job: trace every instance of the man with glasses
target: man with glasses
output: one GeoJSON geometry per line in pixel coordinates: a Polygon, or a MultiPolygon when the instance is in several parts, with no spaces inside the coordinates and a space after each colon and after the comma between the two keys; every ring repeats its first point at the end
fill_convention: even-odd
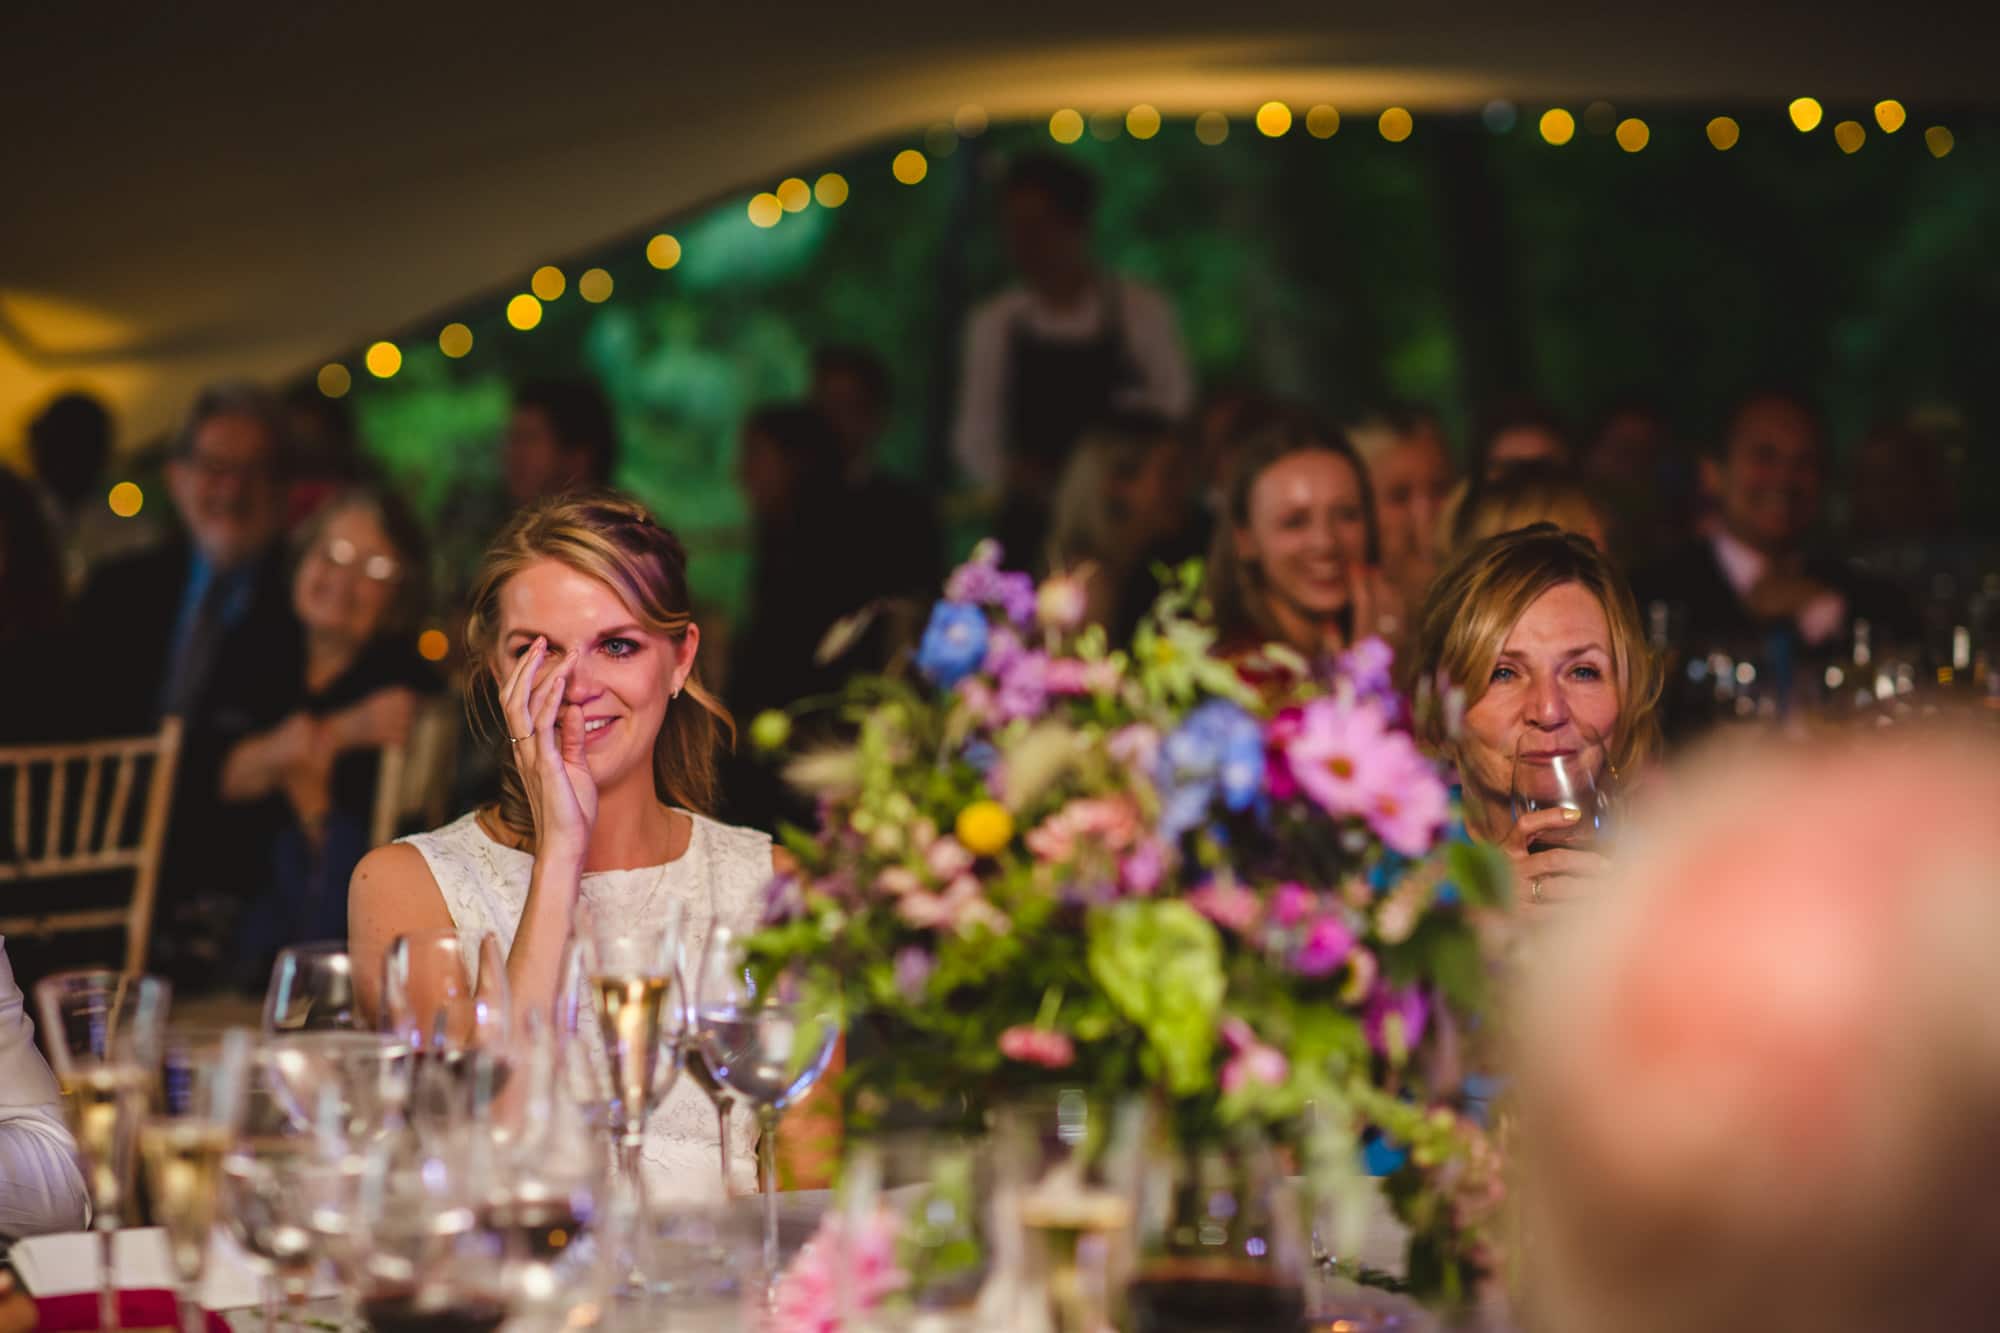
{"type": "Polygon", "coordinates": [[[292,608],[282,543],[287,473],[283,419],[274,397],[254,386],[225,384],[200,393],[167,466],[167,481],[183,532],[158,548],[103,566],[92,578],[74,612],[75,650],[62,668],[81,689],[71,714],[75,734],[126,734],[150,730],[167,714],[181,717],[185,728],[155,929],[155,967],[197,979],[211,974],[213,944],[237,901],[254,888],[263,852],[261,812],[227,805],[220,799],[220,761],[236,740],[275,721],[302,673],[302,634],[292,608]]]}

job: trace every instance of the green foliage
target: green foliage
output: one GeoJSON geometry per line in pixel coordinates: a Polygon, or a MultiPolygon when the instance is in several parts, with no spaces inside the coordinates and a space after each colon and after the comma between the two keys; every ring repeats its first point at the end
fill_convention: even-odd
{"type": "Polygon", "coordinates": [[[1175,1096],[1191,1096],[1211,1085],[1215,1027],[1225,989],[1221,942],[1213,926],[1183,901],[1131,901],[1092,914],[1088,922],[1090,972],[1119,1013],[1145,1033],[1151,1057],[1158,1062],[1165,1088],[1175,1096]]]}

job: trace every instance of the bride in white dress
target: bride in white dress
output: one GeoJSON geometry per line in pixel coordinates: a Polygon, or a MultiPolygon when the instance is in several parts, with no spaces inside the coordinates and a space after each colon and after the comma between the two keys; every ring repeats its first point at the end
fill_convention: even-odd
{"type": "MultiPolygon", "coordinates": [[[[694,674],[700,629],[691,619],[683,549],[640,505],[618,496],[592,496],[551,501],[515,517],[488,551],[475,585],[467,634],[475,700],[506,728],[501,800],[435,830],[377,849],[360,861],[349,899],[350,950],[362,1006],[374,1011],[385,951],[398,934],[449,926],[471,945],[482,932],[498,936],[517,1011],[551,1008],[578,900],[600,916],[645,921],[676,900],[683,905],[686,958],[696,961],[713,922],[753,928],[777,858],[768,835],[716,822],[696,812],[713,806],[717,736],[729,717],[694,674]]],[[[692,1079],[682,1078],[648,1121],[643,1153],[649,1190],[657,1197],[693,1198],[721,1195],[714,1107],[692,1079]]],[[[755,1122],[743,1114],[731,1123],[731,1169],[736,1188],[754,1188],[755,1122]]]]}

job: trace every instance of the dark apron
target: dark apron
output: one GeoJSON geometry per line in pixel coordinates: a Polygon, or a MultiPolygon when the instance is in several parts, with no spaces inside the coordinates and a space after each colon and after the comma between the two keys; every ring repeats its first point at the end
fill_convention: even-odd
{"type": "Polygon", "coordinates": [[[1007,454],[1004,495],[996,530],[1011,568],[1039,569],[1044,557],[1049,508],[1059,477],[1082,432],[1111,412],[1120,393],[1137,387],[1142,380],[1127,348],[1116,284],[1108,282],[1102,290],[1103,316],[1098,334],[1084,340],[1053,340],[1037,335],[1022,316],[1009,329],[1004,407],[1007,454]]]}

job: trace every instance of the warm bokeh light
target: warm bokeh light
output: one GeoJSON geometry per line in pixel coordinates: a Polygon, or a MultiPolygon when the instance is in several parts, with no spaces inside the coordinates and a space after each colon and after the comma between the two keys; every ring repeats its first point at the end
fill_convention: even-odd
{"type": "Polygon", "coordinates": [[[906,149],[896,155],[892,163],[892,172],[896,180],[906,185],[915,185],[924,180],[928,171],[927,158],[920,152],[913,149],[906,149]]]}
{"type": "Polygon", "coordinates": [[[847,201],[849,194],[849,186],[844,176],[835,172],[821,174],[814,186],[814,197],[821,206],[829,208],[838,208],[847,201]]]}
{"type": "Polygon", "coordinates": [[[1123,119],[1114,112],[1101,112],[1092,113],[1089,119],[1089,129],[1092,137],[1101,142],[1111,142],[1118,138],[1123,126],[1123,119]]]}
{"type": "Polygon", "coordinates": [[[470,352],[474,344],[474,336],[467,324],[455,322],[445,326],[439,333],[438,344],[441,352],[449,358],[455,359],[462,358],[470,352]]]}
{"type": "Polygon", "coordinates": [[[769,192],[760,192],[752,197],[747,204],[747,216],[754,225],[760,228],[769,228],[775,226],[782,217],[784,210],[781,202],[776,194],[769,192]]]}
{"type": "Polygon", "coordinates": [[[531,294],[521,293],[512,298],[507,305],[506,314],[509,324],[516,329],[525,331],[534,329],[541,321],[543,313],[541,302],[531,294]]]}
{"type": "Polygon", "coordinates": [[[1836,143],[1845,154],[1853,154],[1863,146],[1866,137],[1865,128],[1856,120],[1843,120],[1834,127],[1833,135],[1836,143]]]}
{"type": "Polygon", "coordinates": [[[1293,123],[1293,113],[1285,103],[1278,101],[1271,101],[1262,105],[1256,113],[1255,122],[1259,131],[1267,137],[1280,137],[1289,132],[1293,123]]]}
{"type": "Polygon", "coordinates": [[[1318,139],[1331,138],[1340,128],[1340,115],[1336,108],[1321,103],[1309,109],[1306,119],[1306,126],[1309,134],[1318,139]]]}
{"type": "Polygon", "coordinates": [[[542,266],[536,270],[531,279],[530,290],[542,302],[553,302],[562,296],[567,286],[565,277],[561,270],[553,266],[542,266]]]}
{"type": "Polygon", "coordinates": [[[447,635],[440,629],[432,627],[425,630],[419,635],[417,642],[417,651],[424,660],[436,662],[444,660],[449,650],[449,641],[447,635]]]}
{"type": "Polygon", "coordinates": [[[1056,142],[1064,144],[1073,144],[1081,138],[1085,129],[1084,117],[1074,109],[1064,108],[1054,112],[1049,121],[1049,133],[1056,142]]]}
{"type": "Polygon", "coordinates": [[[595,304],[604,302],[612,295],[614,286],[612,276],[604,268],[593,268],[588,270],[579,277],[577,285],[578,293],[584,301],[595,304]]]}
{"type": "Polygon", "coordinates": [[[1390,107],[1382,112],[1378,120],[1378,128],[1383,138],[1390,142],[1402,142],[1410,137],[1414,126],[1413,116],[1408,110],[1400,107],[1390,107]]]}
{"type": "Polygon", "coordinates": [[[1740,138],[1740,127],[1733,118],[1726,116],[1719,116],[1710,120],[1706,128],[1707,137],[1712,146],[1719,151],[1727,151],[1735,146],[1740,138]]]}
{"type": "Polygon", "coordinates": [[[660,270],[670,270],[678,264],[682,255],[682,247],[677,238],[670,234],[662,233],[650,238],[646,248],[646,257],[653,267],[660,270]]]}
{"type": "Polygon", "coordinates": [[[352,377],[347,368],[339,363],[329,363],[321,368],[317,376],[317,386],[324,396],[337,399],[346,395],[352,387],[352,377]]]}
{"type": "Polygon", "coordinates": [[[1227,139],[1229,131],[1228,117],[1219,111],[1209,111],[1201,114],[1196,120],[1195,129],[1196,136],[1201,143],[1210,146],[1219,145],[1227,139]]]}
{"type": "Polygon", "coordinates": [[[1148,140],[1154,137],[1161,127],[1162,120],[1159,112],[1152,105],[1142,104],[1132,108],[1125,117],[1126,130],[1135,139],[1148,140]]]}
{"type": "Polygon", "coordinates": [[[1924,135],[1926,145],[1934,158],[1943,158],[1951,152],[1955,145],[1955,137],[1949,129],[1941,125],[1927,128],[1924,135]]]}
{"type": "Polygon", "coordinates": [[[378,378],[385,379],[393,377],[401,368],[403,359],[400,350],[393,342],[377,341],[368,347],[364,356],[364,363],[369,372],[378,378]]]}
{"type": "Polygon", "coordinates": [[[965,138],[977,137],[985,132],[989,124],[987,113],[980,106],[968,105],[960,108],[954,116],[953,125],[959,136],[965,138]]]}
{"type": "Polygon", "coordinates": [[[1564,108],[1551,108],[1543,113],[1538,123],[1541,135],[1547,143],[1556,146],[1566,145],[1573,139],[1576,127],[1573,115],[1564,108]]]}
{"type": "Polygon", "coordinates": [[[107,497],[107,503],[111,513],[120,518],[134,518],[143,508],[144,498],[142,489],[134,482],[122,481],[111,487],[107,497]]]}
{"type": "Polygon", "coordinates": [[[1635,117],[1625,119],[1618,124],[1615,131],[1615,138],[1620,147],[1628,153],[1636,153],[1644,149],[1650,141],[1650,130],[1643,120],[1635,117]]]}
{"type": "Polygon", "coordinates": [[[1907,122],[1907,112],[1903,105],[1895,99],[1885,99],[1875,104],[1874,113],[1877,124],[1885,133],[1894,134],[1907,122]]]}
{"type": "Polygon", "coordinates": [[[1788,110],[1791,121],[1800,132],[1809,132],[1817,128],[1823,118],[1823,108],[1814,98],[1802,97],[1791,101],[1788,110]]]}
{"type": "Polygon", "coordinates": [[[801,178],[794,177],[783,180],[776,189],[775,194],[785,212],[797,213],[806,209],[812,201],[811,187],[801,178]]]}

